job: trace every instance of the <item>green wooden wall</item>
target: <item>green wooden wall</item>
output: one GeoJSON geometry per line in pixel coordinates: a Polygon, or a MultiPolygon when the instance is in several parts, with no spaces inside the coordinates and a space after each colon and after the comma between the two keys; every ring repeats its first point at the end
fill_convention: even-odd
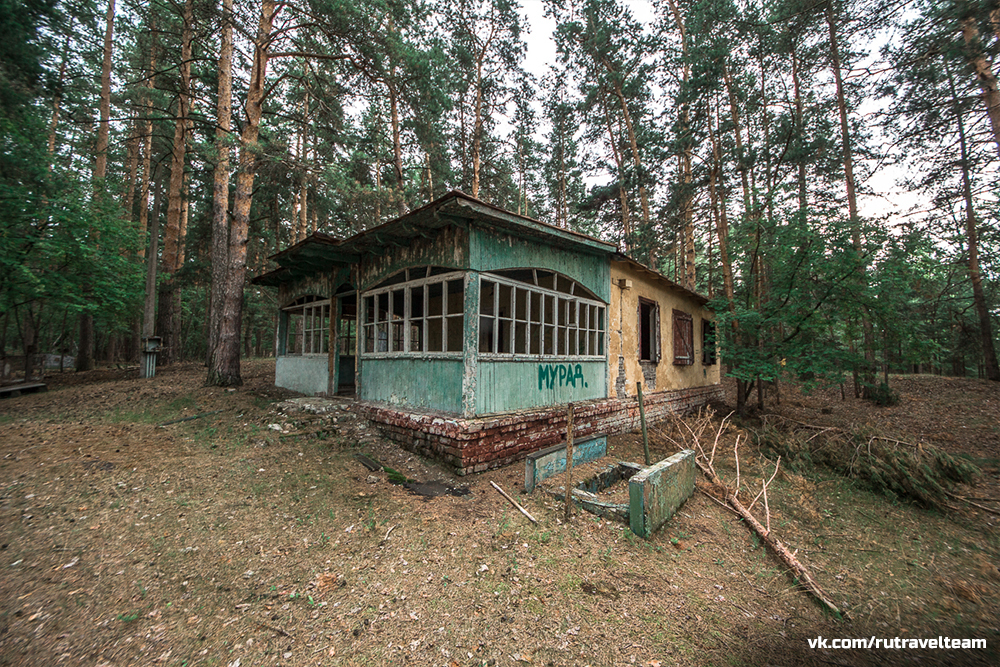
{"type": "Polygon", "coordinates": [[[439,266],[458,269],[468,268],[468,230],[456,227],[448,227],[439,231],[430,239],[419,238],[412,241],[406,246],[387,245],[383,253],[363,260],[358,266],[358,281],[361,290],[366,290],[403,269],[424,266],[439,266]]]}
{"type": "Polygon", "coordinates": [[[483,227],[472,227],[469,237],[469,260],[472,270],[489,271],[518,268],[537,268],[555,271],[575,280],[594,293],[598,298],[606,303],[610,300],[610,263],[607,256],[568,250],[539,242],[524,239],[483,227]]]}
{"type": "Polygon", "coordinates": [[[462,413],[463,362],[461,357],[452,359],[434,358],[362,358],[361,373],[358,395],[360,399],[455,413],[462,413]]]}
{"type": "Polygon", "coordinates": [[[476,414],[487,414],[510,411],[605,397],[606,393],[606,364],[603,360],[591,361],[572,361],[560,360],[557,356],[528,360],[503,360],[491,361],[479,358],[476,403],[476,414]]]}

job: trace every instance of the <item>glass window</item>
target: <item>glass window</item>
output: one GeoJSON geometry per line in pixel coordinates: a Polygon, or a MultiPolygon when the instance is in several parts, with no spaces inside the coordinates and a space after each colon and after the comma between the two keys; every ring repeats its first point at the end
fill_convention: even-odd
{"type": "Polygon", "coordinates": [[[326,354],[328,349],[330,318],[330,300],[321,300],[317,297],[301,297],[291,306],[286,309],[288,320],[285,343],[285,355],[293,355],[326,354]]]}

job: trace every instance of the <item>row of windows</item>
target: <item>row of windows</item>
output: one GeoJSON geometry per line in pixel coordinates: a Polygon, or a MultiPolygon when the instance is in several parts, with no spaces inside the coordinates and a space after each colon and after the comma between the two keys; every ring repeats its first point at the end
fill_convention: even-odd
{"type": "MultiPolygon", "coordinates": [[[[478,353],[489,356],[605,356],[606,308],[576,283],[550,272],[520,270],[482,276],[480,288],[479,332],[478,353]]],[[[432,353],[462,353],[465,289],[464,274],[424,268],[401,272],[364,296],[360,329],[364,354],[393,355],[432,353]]],[[[287,310],[288,319],[285,354],[326,354],[330,317],[330,301],[305,296],[287,310]]],[[[637,316],[639,360],[649,362],[660,362],[660,307],[656,302],[640,298],[637,316]]],[[[694,325],[692,315],[676,309],[672,310],[673,364],[690,365],[694,363],[694,325]]],[[[353,355],[357,333],[357,300],[351,295],[345,304],[338,332],[339,353],[353,355]]],[[[702,364],[716,364],[715,324],[702,319],[702,364]]]]}
{"type": "Polygon", "coordinates": [[[389,354],[442,352],[461,352],[463,341],[464,293],[464,276],[459,273],[420,279],[370,292],[364,296],[363,327],[364,353],[389,354]]]}
{"type": "Polygon", "coordinates": [[[536,287],[510,281],[482,279],[480,294],[479,352],[483,354],[510,355],[522,354],[560,356],[604,356],[605,334],[605,306],[599,302],[552,292],[536,287]]]}

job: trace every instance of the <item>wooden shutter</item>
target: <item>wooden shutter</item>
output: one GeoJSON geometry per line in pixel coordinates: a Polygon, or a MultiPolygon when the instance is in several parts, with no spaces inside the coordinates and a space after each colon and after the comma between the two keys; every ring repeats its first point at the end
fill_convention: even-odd
{"type": "Polygon", "coordinates": [[[693,364],[693,320],[690,314],[674,309],[673,314],[674,346],[674,365],[689,365],[693,364]]]}
{"type": "Polygon", "coordinates": [[[652,321],[651,328],[651,357],[653,362],[659,362],[661,358],[661,340],[660,317],[660,311],[659,304],[655,304],[652,309],[651,316],[652,321]]]}

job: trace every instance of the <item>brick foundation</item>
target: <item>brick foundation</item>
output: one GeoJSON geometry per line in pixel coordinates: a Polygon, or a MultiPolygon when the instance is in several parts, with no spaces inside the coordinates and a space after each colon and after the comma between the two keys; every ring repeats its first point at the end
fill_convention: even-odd
{"type": "MultiPolygon", "coordinates": [[[[397,442],[410,451],[447,462],[461,475],[478,472],[512,463],[535,451],[564,442],[566,427],[566,415],[564,406],[470,419],[422,413],[407,412],[381,404],[361,402],[356,409],[379,428],[385,437],[397,442]]],[[[574,437],[581,440],[598,435],[615,435],[640,428],[638,398],[607,398],[574,403],[574,437]]],[[[647,422],[654,423],[673,413],[682,413],[723,397],[722,385],[707,386],[643,395],[647,422]]]]}

